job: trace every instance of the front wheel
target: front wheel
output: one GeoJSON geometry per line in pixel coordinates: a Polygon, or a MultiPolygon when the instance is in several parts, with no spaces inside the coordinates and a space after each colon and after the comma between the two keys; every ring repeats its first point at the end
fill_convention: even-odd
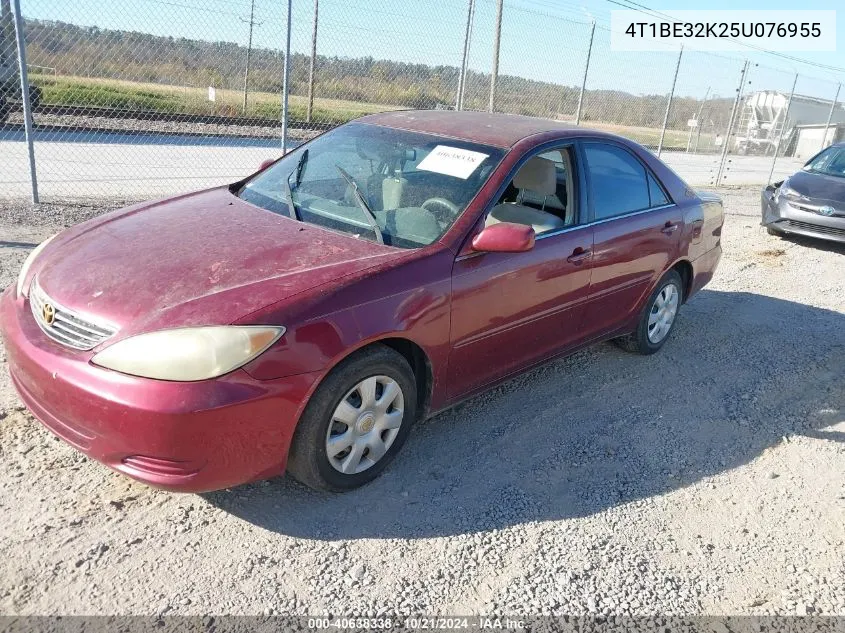
{"type": "Polygon", "coordinates": [[[635,332],[614,340],[617,344],[625,350],[642,354],[652,354],[658,351],[666,341],[673,327],[683,296],[682,281],[680,275],[672,269],[661,280],[649,298],[641,315],[635,332]]]}
{"type": "Polygon", "coordinates": [[[335,368],[317,389],[306,407],[295,432],[288,460],[288,472],[299,481],[314,489],[334,491],[347,491],[368,483],[382,472],[404,444],[416,415],[417,390],[415,377],[410,366],[403,356],[387,346],[379,345],[354,354],[335,368]]]}

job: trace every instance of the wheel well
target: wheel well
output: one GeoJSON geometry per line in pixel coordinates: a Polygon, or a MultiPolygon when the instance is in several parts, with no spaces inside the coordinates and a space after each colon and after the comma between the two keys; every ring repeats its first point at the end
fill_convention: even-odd
{"type": "Polygon", "coordinates": [[[417,407],[419,420],[425,419],[430,406],[431,394],[431,389],[433,382],[432,370],[430,361],[422,348],[410,340],[401,338],[389,338],[378,341],[372,344],[383,344],[398,352],[408,361],[414,373],[416,379],[418,398],[417,407]]]}
{"type": "Polygon", "coordinates": [[[685,301],[692,289],[693,270],[691,263],[685,260],[681,260],[674,265],[672,269],[677,271],[681,277],[683,289],[683,300],[685,301]]]}

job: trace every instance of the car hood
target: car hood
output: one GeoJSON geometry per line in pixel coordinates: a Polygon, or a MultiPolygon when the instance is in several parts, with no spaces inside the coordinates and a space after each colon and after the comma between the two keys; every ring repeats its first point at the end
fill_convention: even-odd
{"type": "Polygon", "coordinates": [[[790,188],[820,204],[828,204],[838,209],[845,209],[845,178],[814,173],[800,171],[789,177],[788,182],[790,188]]]}
{"type": "Polygon", "coordinates": [[[309,225],[254,207],[221,188],[136,206],[96,218],[64,232],[47,247],[34,266],[40,287],[53,301],[69,309],[115,325],[125,334],[165,327],[232,323],[263,307],[371,267],[402,258],[408,252],[309,225]]]}

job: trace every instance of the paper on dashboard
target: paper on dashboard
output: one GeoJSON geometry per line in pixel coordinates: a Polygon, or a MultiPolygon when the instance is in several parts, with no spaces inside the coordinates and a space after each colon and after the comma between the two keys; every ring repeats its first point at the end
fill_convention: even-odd
{"type": "Polygon", "coordinates": [[[463,179],[467,179],[488,156],[488,154],[444,145],[438,145],[417,165],[417,169],[434,172],[463,179]]]}

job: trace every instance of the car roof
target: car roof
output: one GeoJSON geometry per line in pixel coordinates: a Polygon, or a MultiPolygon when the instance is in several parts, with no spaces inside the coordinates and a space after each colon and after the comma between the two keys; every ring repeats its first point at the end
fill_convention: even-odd
{"type": "Polygon", "coordinates": [[[560,132],[561,137],[580,135],[587,131],[598,136],[615,136],[552,120],[511,114],[468,111],[436,110],[404,110],[383,112],[362,117],[356,121],[393,128],[445,136],[466,141],[506,148],[510,147],[527,137],[548,132],[560,132]]]}

